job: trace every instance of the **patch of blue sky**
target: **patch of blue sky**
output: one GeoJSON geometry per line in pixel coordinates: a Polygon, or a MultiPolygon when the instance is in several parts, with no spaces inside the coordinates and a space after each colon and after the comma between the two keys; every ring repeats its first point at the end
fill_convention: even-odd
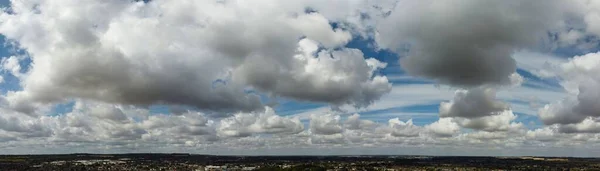
{"type": "Polygon", "coordinates": [[[8,7],[10,3],[10,0],[0,0],[0,7],[8,7]]]}
{"type": "Polygon", "coordinates": [[[394,85],[414,84],[435,84],[435,82],[434,81],[422,78],[415,77],[407,75],[386,75],[390,83],[391,83],[394,85]]]}
{"type": "Polygon", "coordinates": [[[433,84],[434,81],[426,79],[408,76],[399,64],[399,55],[395,53],[388,50],[380,49],[376,48],[372,39],[366,39],[359,37],[350,41],[347,45],[348,48],[355,48],[360,50],[364,53],[365,57],[371,57],[383,62],[387,63],[387,67],[379,71],[377,74],[387,76],[390,82],[395,85],[410,84],[433,84]]]}
{"type": "Polygon", "coordinates": [[[160,105],[156,104],[158,105],[152,105],[148,107],[148,109],[152,115],[163,114],[170,114],[171,112],[170,107],[167,105],[160,105]]]}
{"type": "Polygon", "coordinates": [[[438,113],[439,111],[439,102],[435,103],[430,103],[414,105],[398,107],[387,108],[383,109],[373,110],[362,112],[361,111],[361,116],[376,115],[383,113],[438,113]]]}
{"type": "Polygon", "coordinates": [[[564,92],[564,89],[562,87],[550,86],[550,85],[539,82],[529,81],[525,81],[522,85],[522,86],[536,89],[540,89],[545,90],[557,92],[564,92]]]}
{"type": "Polygon", "coordinates": [[[563,89],[562,87],[556,79],[544,79],[537,76],[528,71],[519,68],[518,70],[517,68],[517,73],[523,76],[524,80],[525,80],[522,85],[528,87],[532,87],[532,88],[549,90],[556,91],[562,91],[563,89]]]}
{"type": "Polygon", "coordinates": [[[73,111],[73,108],[75,104],[75,101],[71,101],[63,103],[54,105],[53,105],[51,109],[47,115],[50,116],[58,116],[63,115],[69,113],[73,111]]]}
{"type": "Polygon", "coordinates": [[[439,107],[439,102],[437,103],[430,103],[399,107],[396,107],[383,109],[360,112],[361,118],[370,120],[378,122],[386,122],[392,118],[398,118],[406,122],[409,119],[413,119],[413,122],[417,125],[425,125],[434,122],[438,119],[439,107]]]}
{"type": "Polygon", "coordinates": [[[20,86],[20,82],[18,78],[15,77],[11,74],[6,73],[8,72],[2,72],[2,76],[4,80],[5,81],[1,84],[0,85],[0,93],[1,91],[2,95],[6,95],[7,92],[12,91],[17,91],[22,90],[22,87],[20,86]]]}
{"type": "Polygon", "coordinates": [[[397,118],[401,120],[401,121],[405,122],[411,119],[413,120],[413,124],[421,126],[429,124],[438,120],[439,117],[437,113],[382,113],[378,115],[361,115],[360,118],[366,120],[370,120],[379,123],[386,123],[390,120],[388,119],[397,118]]]}
{"type": "Polygon", "coordinates": [[[300,122],[304,125],[305,129],[310,127],[310,120],[308,119],[301,119],[300,122]]]}
{"type": "Polygon", "coordinates": [[[523,123],[524,126],[529,129],[535,129],[543,127],[544,125],[537,116],[518,112],[512,112],[518,117],[513,121],[523,123]]]}
{"type": "MultiPolygon", "coordinates": [[[[22,90],[19,79],[14,76],[7,71],[3,69],[0,73],[5,81],[0,85],[0,92],[4,95],[9,91],[15,91],[22,90]]],[[[0,49],[0,61],[11,56],[16,55],[24,53],[21,51],[16,50],[12,45],[6,43],[6,39],[4,35],[0,35],[0,43],[2,46],[0,49]]],[[[26,59],[19,62],[22,67],[20,72],[26,72],[31,62],[29,58],[26,59]]]]}
{"type": "Polygon", "coordinates": [[[278,103],[274,108],[277,114],[283,116],[287,116],[299,113],[305,112],[319,108],[321,108],[326,106],[328,105],[323,103],[309,102],[301,102],[293,100],[287,100],[286,99],[278,101],[278,103]]]}
{"type": "MultiPolygon", "coordinates": [[[[434,116],[416,117],[409,118],[403,120],[405,121],[409,119],[412,119],[413,124],[419,126],[424,126],[432,123],[437,121],[440,118],[436,115],[434,116]]],[[[401,117],[400,119],[402,119],[401,117]]]]}
{"type": "Polygon", "coordinates": [[[371,39],[367,39],[360,37],[356,37],[350,41],[346,46],[348,48],[353,48],[361,50],[366,58],[374,58],[382,62],[387,63],[387,67],[381,70],[380,70],[378,74],[387,75],[402,75],[405,73],[399,65],[399,55],[395,53],[388,50],[376,48],[375,42],[371,39]]]}
{"type": "Polygon", "coordinates": [[[372,57],[383,62],[389,63],[387,64],[389,65],[398,65],[398,61],[399,59],[397,54],[388,50],[382,49],[377,49],[374,40],[370,39],[365,39],[361,37],[359,37],[352,39],[346,46],[346,47],[351,48],[360,49],[365,56],[366,57],[372,57]]]}
{"type": "Polygon", "coordinates": [[[528,105],[532,102],[526,100],[520,99],[510,99],[506,100],[502,100],[511,104],[527,105],[528,105]]]}

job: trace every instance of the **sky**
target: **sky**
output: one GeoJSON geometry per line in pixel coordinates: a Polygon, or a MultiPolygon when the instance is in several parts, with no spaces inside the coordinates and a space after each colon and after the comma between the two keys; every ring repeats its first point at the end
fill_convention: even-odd
{"type": "Polygon", "coordinates": [[[498,1],[460,0],[301,0],[291,1],[269,0],[183,0],[179,1],[159,0],[138,1],[124,0],[1,0],[0,33],[3,46],[0,50],[0,153],[11,154],[102,153],[171,153],[178,152],[221,155],[436,155],[600,157],[600,111],[600,2],[585,0],[553,0],[543,1],[510,0],[498,1]]]}

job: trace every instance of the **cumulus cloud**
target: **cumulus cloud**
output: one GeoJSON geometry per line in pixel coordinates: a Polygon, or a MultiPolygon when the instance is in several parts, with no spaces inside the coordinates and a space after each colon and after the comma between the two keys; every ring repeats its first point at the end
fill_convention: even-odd
{"type": "Polygon", "coordinates": [[[399,118],[393,118],[395,119],[391,119],[387,122],[392,130],[391,135],[395,137],[414,137],[419,136],[422,131],[423,131],[422,127],[414,125],[411,118],[405,122],[399,120],[399,118]]]}
{"type": "MultiPolygon", "coordinates": [[[[600,145],[599,71],[600,59],[597,52],[578,56],[568,62],[532,73],[538,77],[559,78],[570,97],[539,109],[539,117],[546,126],[528,131],[507,104],[496,99],[495,89],[504,85],[517,86],[527,80],[516,72],[515,56],[520,52],[535,52],[547,43],[561,47],[576,46],[580,49],[596,47],[598,38],[598,3],[591,1],[568,1],[552,0],[542,3],[516,0],[496,1],[461,0],[453,1],[422,0],[418,1],[312,0],[286,1],[269,0],[259,1],[178,1],[154,0],[149,2],[114,0],[93,1],[65,0],[58,1],[14,0],[9,8],[0,13],[0,32],[18,53],[2,58],[0,68],[7,84],[19,84],[17,88],[3,91],[0,102],[0,150],[9,150],[16,146],[46,148],[54,146],[104,149],[143,149],[168,151],[174,149],[227,149],[335,147],[455,147],[492,146],[496,147],[535,146],[600,145]],[[387,118],[365,119],[358,115],[311,113],[310,118],[280,116],[266,102],[280,98],[297,102],[315,102],[337,107],[367,107],[391,91],[391,83],[381,70],[392,65],[364,54],[361,50],[347,47],[348,42],[361,38],[373,42],[368,48],[390,50],[400,56],[401,69],[410,75],[433,79],[438,83],[463,88],[455,93],[454,99],[439,104],[440,119],[434,122],[415,126],[413,119],[387,118]],[[49,115],[59,103],[75,103],[71,111],[49,115]],[[169,111],[151,111],[151,105],[165,105],[169,111]]],[[[543,56],[524,55],[531,64],[545,60],[543,56]]],[[[539,67],[520,65],[529,72],[539,67]]],[[[552,59],[556,64],[563,59],[552,59]]]]}
{"type": "Polygon", "coordinates": [[[232,117],[226,118],[220,121],[220,125],[217,129],[217,133],[221,136],[230,137],[240,137],[249,136],[253,134],[267,133],[274,134],[295,134],[300,132],[304,130],[304,126],[298,118],[289,118],[278,116],[273,109],[269,107],[265,107],[264,112],[244,113],[240,113],[236,114],[232,117]]]}
{"type": "Polygon", "coordinates": [[[517,131],[523,129],[524,125],[521,123],[512,122],[518,117],[510,110],[506,110],[496,115],[482,117],[470,119],[462,118],[456,118],[454,119],[461,127],[491,132],[506,131],[517,131]]]}
{"type": "MultiPolygon", "coordinates": [[[[563,43],[570,45],[585,44],[585,37],[591,35],[596,36],[600,36],[600,18],[600,3],[594,1],[579,0],[573,1],[568,4],[570,8],[569,9],[570,14],[575,18],[574,23],[570,25],[571,29],[566,30],[560,34],[563,36],[561,38],[563,43]]],[[[597,44],[597,40],[595,40],[596,46],[597,44]]]]}
{"type": "Polygon", "coordinates": [[[552,28],[557,27],[562,17],[561,1],[549,1],[543,4],[529,1],[510,0],[506,1],[480,1],[472,0],[450,1],[441,1],[427,0],[425,1],[399,1],[389,15],[377,23],[377,34],[376,39],[379,47],[402,53],[408,49],[408,55],[399,61],[405,71],[413,75],[434,79],[441,83],[463,86],[476,86],[484,84],[511,84],[511,76],[516,70],[515,60],[510,57],[514,51],[524,47],[531,47],[547,36],[546,31],[552,28]]]}
{"type": "Polygon", "coordinates": [[[0,117],[0,130],[12,133],[16,133],[18,135],[13,138],[23,138],[44,137],[48,137],[52,135],[52,131],[46,127],[45,123],[44,123],[39,120],[29,120],[21,119],[17,117],[0,117]]]}
{"type": "Polygon", "coordinates": [[[559,140],[558,134],[555,128],[553,127],[543,127],[545,128],[536,129],[527,131],[526,135],[525,137],[530,140],[540,141],[545,142],[551,141],[555,141],[559,140]]]}
{"type": "Polygon", "coordinates": [[[480,87],[467,90],[457,90],[453,100],[449,102],[442,102],[439,107],[440,117],[454,117],[473,118],[477,118],[486,116],[490,116],[494,115],[499,114],[509,108],[508,104],[497,100],[495,98],[496,93],[494,89],[480,87]]]}
{"type": "Polygon", "coordinates": [[[97,103],[89,103],[77,102],[74,106],[74,111],[84,113],[99,119],[102,119],[116,122],[123,123],[129,122],[128,117],[124,114],[122,110],[116,106],[107,104],[97,103]]]}
{"type": "MultiPolygon", "coordinates": [[[[8,113],[0,119],[0,141],[12,144],[17,142],[23,146],[35,148],[36,145],[45,145],[49,148],[55,145],[67,148],[92,150],[98,146],[102,149],[121,150],[168,151],[176,148],[190,150],[199,150],[207,148],[248,149],[264,148],[281,149],[292,148],[353,147],[361,148],[377,146],[394,148],[399,147],[420,147],[425,146],[433,148],[448,146],[470,148],[477,146],[493,145],[498,148],[512,148],[519,145],[556,146],[598,142],[598,137],[593,134],[582,135],[578,134],[571,135],[561,132],[559,126],[548,127],[527,131],[499,131],[491,132],[485,130],[461,133],[461,124],[451,118],[443,118],[433,123],[422,126],[414,125],[411,119],[405,121],[395,118],[385,123],[379,123],[371,120],[361,119],[358,114],[349,116],[344,123],[342,116],[332,114],[314,115],[307,129],[302,128],[298,120],[274,115],[268,108],[263,112],[239,114],[219,120],[208,118],[203,113],[191,111],[184,112],[177,115],[169,114],[150,114],[136,107],[106,104],[102,102],[78,101],[72,112],[56,116],[30,117],[15,113],[8,113]],[[121,117],[109,117],[117,108],[127,117],[126,121],[111,119],[121,117]],[[363,127],[352,127],[357,119],[361,123],[369,123],[363,127]],[[296,126],[283,127],[284,123],[296,126]],[[97,114],[91,115],[91,110],[97,114]]],[[[11,148],[3,143],[0,149],[11,148]]],[[[594,127],[582,127],[587,130],[594,127]]]]}
{"type": "Polygon", "coordinates": [[[356,113],[347,118],[345,122],[344,120],[344,126],[346,129],[353,130],[358,130],[371,128],[377,124],[374,122],[373,121],[360,119],[360,115],[356,113]]]}
{"type": "Polygon", "coordinates": [[[311,133],[316,134],[326,135],[330,135],[342,133],[344,129],[340,123],[340,121],[341,117],[339,115],[331,114],[321,114],[323,115],[312,114],[310,120],[310,129],[311,133]]]}
{"type": "Polygon", "coordinates": [[[559,126],[558,131],[564,133],[600,133],[600,121],[589,118],[587,118],[579,123],[573,124],[568,124],[559,126]]]}
{"type": "MultiPolygon", "coordinates": [[[[31,66],[19,66],[12,57],[2,62],[5,69],[12,71],[29,68],[21,79],[23,90],[10,94],[23,100],[10,105],[29,114],[36,107],[27,103],[53,103],[75,98],[91,99],[111,103],[141,105],[163,104],[186,105],[208,110],[249,111],[262,109],[263,105],[258,95],[247,90],[254,89],[267,94],[307,101],[330,103],[336,105],[349,104],[364,108],[389,91],[391,86],[385,76],[375,76],[374,71],[386,65],[374,59],[365,60],[361,51],[342,47],[353,37],[349,31],[331,27],[329,18],[318,12],[306,13],[305,9],[315,2],[305,1],[289,4],[273,1],[250,2],[238,1],[199,1],[191,2],[169,1],[152,1],[148,3],[110,0],[81,3],[77,1],[12,1],[10,10],[0,14],[0,33],[26,51],[32,62],[31,66]]],[[[325,14],[339,20],[348,14],[325,14]]]]}
{"type": "Polygon", "coordinates": [[[508,135],[505,133],[492,132],[482,131],[478,131],[480,132],[476,132],[464,134],[461,136],[465,136],[463,137],[474,140],[501,140],[507,138],[508,135]]]}
{"type": "Polygon", "coordinates": [[[301,100],[310,100],[328,102],[336,105],[347,104],[352,104],[359,107],[365,107],[372,103],[384,94],[391,91],[391,85],[385,76],[374,76],[375,71],[386,66],[386,64],[372,58],[364,59],[362,52],[356,49],[344,49],[332,51],[319,51],[319,46],[318,42],[307,39],[302,39],[299,43],[298,51],[300,54],[295,55],[294,58],[298,63],[285,71],[279,71],[281,66],[275,65],[264,65],[264,63],[251,64],[243,66],[234,71],[234,76],[239,75],[242,82],[249,82],[259,89],[287,97],[295,97],[301,100]]]}
{"type": "Polygon", "coordinates": [[[518,117],[510,109],[509,105],[501,101],[495,99],[496,93],[494,89],[485,87],[479,87],[466,90],[457,90],[455,93],[454,99],[449,102],[441,102],[439,109],[439,114],[440,118],[445,118],[450,119],[461,127],[466,128],[491,132],[506,131],[516,131],[524,128],[522,123],[518,123],[512,122],[518,117]]]}
{"type": "Polygon", "coordinates": [[[450,137],[456,135],[460,130],[460,126],[450,118],[440,118],[439,120],[430,124],[424,127],[429,131],[427,132],[429,132],[436,136],[445,137],[450,137]]]}
{"type": "Polygon", "coordinates": [[[150,115],[146,112],[141,111],[131,107],[109,104],[101,102],[85,101],[76,101],[71,112],[66,113],[54,116],[44,116],[36,118],[28,117],[18,117],[24,115],[15,115],[8,120],[0,119],[0,122],[7,121],[7,128],[0,128],[1,130],[17,133],[17,137],[26,137],[31,136],[44,137],[44,141],[51,144],[70,143],[89,143],[98,145],[102,145],[103,143],[114,144],[133,142],[177,144],[192,140],[200,141],[208,144],[216,138],[215,126],[213,121],[206,118],[204,114],[190,111],[179,115],[170,115],[162,114],[150,115]]]}
{"type": "Polygon", "coordinates": [[[540,118],[544,123],[549,125],[554,124],[573,124],[580,123],[588,118],[595,118],[600,117],[600,105],[599,101],[600,97],[600,78],[597,73],[600,72],[600,53],[591,53],[581,56],[577,56],[562,64],[558,75],[563,78],[565,87],[570,94],[571,95],[561,101],[546,105],[540,109],[538,113],[540,118]]]}

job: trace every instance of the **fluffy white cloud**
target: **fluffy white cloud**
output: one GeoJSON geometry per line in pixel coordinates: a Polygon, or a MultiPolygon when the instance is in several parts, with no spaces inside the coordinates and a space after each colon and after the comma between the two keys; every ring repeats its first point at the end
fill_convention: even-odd
{"type": "MultiPolygon", "coordinates": [[[[598,27],[598,3],[591,1],[570,1],[552,0],[542,3],[518,0],[494,1],[461,0],[453,1],[424,0],[420,1],[312,0],[284,1],[271,0],[185,1],[154,0],[148,3],[118,0],[63,0],[59,1],[13,0],[9,9],[0,13],[0,32],[19,52],[0,61],[0,67],[7,81],[17,78],[19,87],[0,96],[0,151],[5,152],[20,147],[30,150],[49,149],[55,147],[87,150],[91,148],[104,153],[106,149],[169,152],[173,150],[251,149],[357,147],[423,147],[441,148],[452,147],[468,149],[480,147],[506,148],[540,146],[556,147],[575,146],[598,147],[600,140],[599,108],[600,64],[598,53],[586,54],[556,66],[541,67],[541,62],[558,63],[564,60],[524,54],[518,67],[544,78],[559,78],[570,96],[560,102],[549,104],[540,110],[539,117],[548,126],[528,131],[513,112],[532,111],[519,103],[511,110],[507,104],[497,100],[494,88],[510,84],[516,86],[527,80],[515,72],[517,65],[512,57],[535,51],[548,43],[557,47],[577,46],[578,50],[597,46],[598,27]],[[396,52],[400,58],[400,66],[409,74],[394,77],[414,81],[409,75],[431,79],[438,83],[467,89],[455,91],[453,100],[439,104],[440,119],[432,123],[416,124],[397,113],[386,113],[390,118],[363,119],[358,113],[364,111],[433,103],[452,97],[452,91],[440,91],[432,85],[400,85],[373,108],[351,109],[352,115],[307,111],[303,118],[280,116],[264,103],[281,97],[299,102],[316,102],[342,108],[367,107],[392,90],[390,80],[378,72],[389,64],[364,55],[360,50],[346,47],[347,43],[358,37],[374,41],[374,47],[396,52]],[[76,101],[72,111],[48,116],[55,104],[76,101]],[[169,106],[169,112],[157,114],[147,107],[156,104],[169,106]],[[546,42],[549,34],[552,42],[546,42]]],[[[511,96],[532,96],[533,88],[520,87],[518,91],[499,95],[501,99],[511,96]]],[[[544,95],[541,104],[554,99],[559,93],[544,95]]]]}
{"type": "Polygon", "coordinates": [[[298,118],[287,118],[276,115],[273,109],[267,106],[263,112],[245,113],[238,113],[231,117],[220,120],[220,125],[217,129],[218,135],[228,137],[240,137],[249,136],[253,134],[267,133],[276,134],[284,133],[289,134],[295,134],[304,131],[304,126],[298,118]]]}
{"type": "Polygon", "coordinates": [[[532,130],[527,131],[526,135],[525,137],[530,140],[540,141],[544,142],[555,141],[559,140],[560,138],[555,130],[555,128],[551,127],[545,127],[543,128],[532,130]]]}
{"type": "Polygon", "coordinates": [[[454,121],[458,123],[461,127],[492,132],[505,131],[516,131],[524,129],[524,125],[521,123],[512,122],[518,117],[510,110],[506,110],[496,115],[488,116],[477,118],[470,119],[462,118],[454,118],[454,121]]]}
{"type": "Polygon", "coordinates": [[[422,127],[414,125],[411,118],[405,122],[399,120],[399,118],[393,118],[395,119],[391,119],[387,122],[392,130],[391,135],[395,137],[414,137],[419,136],[422,131],[423,131],[422,127]]]}
{"type": "MultiPolygon", "coordinates": [[[[78,101],[73,111],[59,116],[28,117],[14,112],[3,114],[0,127],[0,149],[14,148],[11,144],[17,143],[22,147],[36,148],[43,145],[46,150],[58,147],[71,148],[70,150],[99,151],[108,150],[170,152],[174,149],[183,149],[195,151],[206,149],[250,150],[259,148],[280,149],[292,149],[296,148],[311,149],[342,147],[362,148],[375,147],[402,148],[409,147],[421,147],[436,148],[445,147],[468,148],[492,146],[499,149],[529,146],[562,146],[588,144],[592,145],[600,142],[598,134],[570,134],[562,133],[559,127],[548,127],[527,131],[477,131],[460,133],[461,125],[451,118],[443,118],[434,123],[421,126],[414,125],[411,120],[404,121],[394,118],[385,123],[380,123],[363,119],[357,114],[344,118],[335,114],[317,115],[310,122],[312,126],[305,130],[296,119],[277,116],[268,108],[262,113],[237,114],[228,118],[216,119],[207,118],[203,113],[188,111],[177,114],[150,114],[143,110],[131,106],[113,105],[100,102],[78,101]],[[356,129],[355,125],[356,121],[367,124],[356,129]],[[117,119],[122,117],[107,117],[122,114],[127,120],[117,119]],[[289,125],[297,125],[296,129],[289,125]],[[285,129],[283,125],[288,125],[285,129]]],[[[594,127],[580,127],[580,129],[593,129],[594,127]]]]}
{"type": "Polygon", "coordinates": [[[460,126],[450,118],[440,118],[439,120],[424,127],[429,131],[427,132],[429,132],[436,136],[445,137],[450,137],[456,135],[460,130],[460,126]]]}
{"type": "MultiPolygon", "coordinates": [[[[19,68],[29,68],[22,80],[23,90],[9,94],[21,100],[16,102],[10,101],[13,108],[29,113],[37,107],[29,103],[53,103],[74,98],[92,99],[112,103],[140,105],[161,104],[187,105],[209,110],[242,111],[259,110],[263,106],[257,93],[247,93],[249,88],[275,96],[281,96],[301,100],[330,103],[335,105],[348,104],[363,108],[390,91],[390,85],[385,76],[374,76],[374,71],[386,66],[373,59],[366,60],[359,50],[342,48],[352,37],[350,32],[331,26],[327,17],[320,13],[304,13],[305,9],[316,3],[309,1],[288,4],[275,1],[248,2],[244,1],[198,1],[190,2],[157,0],[149,3],[113,0],[81,2],[73,0],[63,1],[13,1],[11,11],[0,14],[0,33],[26,51],[33,62],[31,66],[19,66],[13,57],[3,61],[4,68],[17,75],[19,68]]],[[[326,14],[338,20],[354,13],[348,12],[343,14],[326,14]]],[[[322,8],[322,4],[314,7],[322,8]]]]}
{"type": "Polygon", "coordinates": [[[539,110],[539,118],[546,124],[573,124],[580,123],[587,119],[600,117],[600,90],[600,76],[596,73],[600,72],[600,53],[591,53],[581,56],[577,56],[562,64],[558,75],[565,80],[563,84],[571,96],[568,97],[561,101],[546,105],[539,110]]]}
{"type": "Polygon", "coordinates": [[[267,65],[260,63],[245,65],[234,71],[233,77],[242,80],[241,82],[247,82],[261,90],[273,93],[287,97],[294,97],[303,100],[312,100],[316,101],[329,102],[335,105],[348,104],[352,104],[358,107],[365,107],[373,102],[383,95],[391,91],[391,85],[385,76],[374,76],[375,71],[387,65],[371,58],[365,60],[362,53],[356,49],[344,49],[332,51],[319,51],[319,46],[318,42],[307,39],[303,39],[299,41],[298,54],[294,56],[295,63],[287,69],[281,71],[281,66],[275,65],[267,65]]]}
{"type": "Polygon", "coordinates": [[[600,36],[600,18],[600,3],[594,1],[580,0],[576,0],[578,1],[573,1],[568,4],[570,8],[571,7],[569,12],[575,17],[579,19],[571,22],[575,22],[575,24],[572,24],[574,29],[565,31],[563,34],[563,42],[574,44],[579,43],[588,35],[600,36]]]}

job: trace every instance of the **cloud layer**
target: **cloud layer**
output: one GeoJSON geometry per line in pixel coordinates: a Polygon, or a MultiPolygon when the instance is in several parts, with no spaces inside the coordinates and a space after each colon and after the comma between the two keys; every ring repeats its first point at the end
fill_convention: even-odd
{"type": "Polygon", "coordinates": [[[328,1],[314,0],[282,1],[274,0],[180,1],[66,0],[54,1],[32,0],[13,0],[0,14],[0,33],[5,40],[0,72],[0,149],[52,149],[94,151],[110,150],[168,152],[178,149],[208,151],[216,149],[322,149],[335,147],[388,148],[435,148],[553,149],[571,147],[597,149],[600,141],[600,53],[596,52],[600,41],[600,3],[584,0],[550,0],[543,3],[521,0],[488,1],[468,0],[443,1],[425,0],[334,0],[328,1]]]}

